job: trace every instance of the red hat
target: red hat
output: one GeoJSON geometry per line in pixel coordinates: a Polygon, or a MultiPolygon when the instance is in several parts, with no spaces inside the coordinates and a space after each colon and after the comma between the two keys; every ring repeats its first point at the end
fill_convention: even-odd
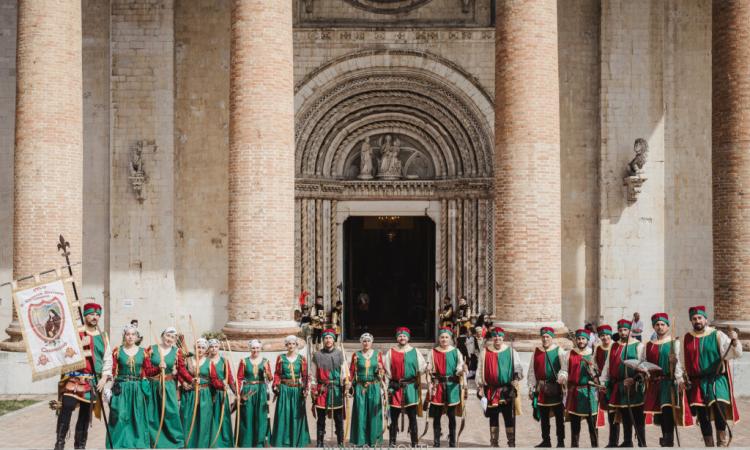
{"type": "Polygon", "coordinates": [[[589,331],[583,328],[581,329],[576,330],[575,335],[577,337],[585,337],[586,339],[590,339],[589,331]]]}
{"type": "Polygon", "coordinates": [[[335,330],[330,328],[328,328],[323,331],[321,336],[324,337],[327,335],[329,335],[335,338],[336,334],[335,330]]]}
{"type": "Polygon", "coordinates": [[[501,337],[505,335],[504,329],[500,327],[495,327],[491,329],[489,333],[490,337],[497,337],[495,336],[501,337]]]}
{"type": "Polygon", "coordinates": [[[544,334],[548,334],[553,337],[555,336],[555,333],[553,328],[551,327],[542,327],[540,330],[540,336],[543,336],[544,334]]]}
{"type": "Polygon", "coordinates": [[[622,328],[632,329],[632,323],[630,320],[624,319],[619,319],[617,323],[618,330],[622,328]]]}
{"type": "Polygon", "coordinates": [[[665,323],[666,325],[670,325],[668,313],[660,312],[652,315],[651,319],[652,325],[655,325],[657,321],[661,321],[665,323]]]}
{"type": "Polygon", "coordinates": [[[613,331],[610,325],[606,324],[604,324],[597,327],[597,333],[600,335],[604,334],[611,335],[613,334],[613,331]]]}
{"type": "Polygon", "coordinates": [[[83,308],[83,314],[84,316],[95,313],[101,315],[102,308],[103,307],[96,303],[86,303],[83,308]]]}
{"type": "Polygon", "coordinates": [[[410,337],[410,329],[406,327],[400,327],[396,329],[396,336],[400,336],[398,335],[404,334],[408,337],[410,337]]]}
{"type": "Polygon", "coordinates": [[[439,329],[438,335],[444,334],[448,334],[452,337],[453,336],[453,332],[450,328],[444,327],[443,327],[439,329]]]}
{"type": "Polygon", "coordinates": [[[695,314],[701,315],[706,318],[708,318],[707,312],[706,311],[706,307],[702,305],[698,305],[700,306],[694,306],[690,308],[689,309],[689,317],[692,318],[695,314]]]}

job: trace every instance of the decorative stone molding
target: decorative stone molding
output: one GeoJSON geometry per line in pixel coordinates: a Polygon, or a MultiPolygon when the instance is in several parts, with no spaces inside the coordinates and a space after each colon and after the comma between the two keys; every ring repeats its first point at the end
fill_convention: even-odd
{"type": "Polygon", "coordinates": [[[131,148],[129,166],[129,180],[137,200],[141,203],[145,200],[144,191],[144,186],[147,181],[147,177],[144,169],[143,156],[144,151],[152,153],[156,151],[155,141],[140,140],[131,148]]]}
{"type": "Polygon", "coordinates": [[[642,186],[647,179],[645,176],[639,175],[634,175],[632,176],[628,176],[624,178],[624,186],[626,186],[627,196],[627,200],[629,204],[636,202],[638,197],[642,190],[642,186]]]}
{"type": "Polygon", "coordinates": [[[295,197],[299,199],[321,199],[354,200],[374,199],[411,200],[469,198],[490,198],[492,194],[492,180],[487,178],[476,178],[456,180],[404,180],[388,181],[370,180],[366,181],[354,180],[331,180],[297,179],[295,185],[295,197]]]}
{"type": "Polygon", "coordinates": [[[344,0],[348,3],[355,7],[372,13],[381,14],[397,14],[407,12],[423,6],[432,0],[344,0]]]}

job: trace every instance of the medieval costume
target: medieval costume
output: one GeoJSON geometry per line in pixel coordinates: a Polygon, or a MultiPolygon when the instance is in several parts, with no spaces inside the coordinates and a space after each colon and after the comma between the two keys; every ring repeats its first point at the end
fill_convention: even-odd
{"type": "Polygon", "coordinates": [[[349,437],[349,441],[351,445],[373,447],[382,445],[383,425],[384,403],[384,366],[381,353],[371,348],[373,340],[372,334],[366,333],[359,338],[363,345],[363,349],[352,355],[350,367],[350,375],[353,391],[353,400],[351,414],[351,429],[349,437]]]}
{"type": "Polygon", "coordinates": [[[73,412],[77,406],[79,410],[74,437],[74,448],[85,448],[87,440],[92,411],[99,418],[102,403],[94,391],[99,383],[102,387],[106,381],[111,378],[112,364],[112,354],[106,334],[100,333],[97,325],[102,309],[100,305],[93,303],[86,303],[83,308],[84,326],[79,329],[79,336],[83,344],[83,350],[86,366],[79,370],[65,374],[59,382],[59,399],[57,405],[60,409],[57,421],[57,428],[55,450],[63,450],[73,412]]]}
{"type": "Polygon", "coordinates": [[[212,438],[211,431],[213,416],[213,404],[211,372],[211,363],[206,354],[208,347],[207,339],[199,338],[195,344],[195,355],[187,359],[186,364],[188,373],[183,382],[183,391],[180,404],[181,417],[185,436],[185,447],[190,448],[209,448],[212,438]]]}
{"type": "Polygon", "coordinates": [[[536,347],[528,370],[527,379],[535,419],[541,421],[542,441],[537,447],[551,447],[550,430],[550,417],[555,416],[557,447],[564,447],[565,432],[564,419],[564,410],[562,402],[562,389],[557,379],[561,366],[560,356],[564,351],[551,341],[554,337],[554,329],[550,327],[541,327],[540,334],[542,341],[542,346],[536,347]]]}
{"type": "Polygon", "coordinates": [[[187,372],[183,355],[181,350],[172,345],[176,340],[176,330],[170,326],[161,333],[162,345],[155,344],[149,348],[150,364],[154,369],[148,373],[149,378],[148,395],[150,400],[148,403],[149,435],[152,448],[183,448],[185,436],[179,412],[177,380],[191,378],[187,372]],[[159,367],[164,365],[163,370],[159,367]]]}
{"type": "Polygon", "coordinates": [[[393,347],[386,352],[383,359],[385,370],[389,380],[388,387],[388,399],[391,418],[389,430],[389,446],[395,446],[397,437],[399,417],[408,416],[409,422],[409,433],[412,447],[417,444],[418,437],[417,416],[421,416],[421,376],[426,368],[426,361],[420,352],[408,344],[410,336],[410,330],[405,327],[399,327],[396,331],[397,346],[393,347]]]}
{"type": "Polygon", "coordinates": [[[340,334],[341,334],[342,328],[343,308],[343,304],[339,299],[336,303],[331,313],[331,325],[335,332],[335,339],[337,342],[340,334]]]}
{"type": "Polygon", "coordinates": [[[732,331],[730,336],[707,325],[707,314],[704,306],[696,306],[689,309],[693,330],[686,334],[684,340],[684,359],[685,371],[689,380],[687,395],[691,411],[698,416],[702,434],[706,445],[713,446],[713,432],[710,420],[715,421],[717,446],[727,446],[729,442],[726,435],[727,421],[731,420],[736,422],[740,419],[733,391],[733,382],[731,370],[727,360],[739,358],[742,356],[742,347],[737,338],[736,332],[732,331]]]}
{"type": "Polygon", "coordinates": [[[618,409],[623,423],[623,442],[621,446],[633,446],[632,436],[634,427],[636,436],[639,446],[646,446],[644,408],[643,410],[645,385],[642,375],[635,369],[627,365],[626,361],[633,360],[638,363],[643,362],[645,357],[644,344],[628,335],[632,325],[630,321],[621,318],[617,324],[620,337],[619,341],[613,344],[599,380],[606,385],[608,397],[608,407],[618,409]]]}
{"type": "Polygon", "coordinates": [[[465,297],[461,297],[459,300],[459,304],[456,313],[456,326],[457,324],[456,336],[464,334],[464,330],[472,327],[471,318],[471,309],[465,297]]]}
{"type": "Polygon", "coordinates": [[[674,443],[674,429],[677,419],[677,425],[685,425],[685,420],[679,418],[683,410],[678,385],[682,383],[683,377],[683,371],[679,360],[680,356],[680,341],[671,337],[668,333],[669,318],[666,313],[656,313],[651,317],[652,325],[665,327],[666,333],[657,336],[646,344],[645,360],[662,368],[660,372],[649,377],[646,389],[644,408],[645,412],[653,414],[661,428],[662,434],[660,445],[664,447],[672,447],[674,443]]]}
{"type": "Polygon", "coordinates": [[[565,408],[571,423],[571,447],[578,447],[581,427],[581,420],[585,418],[588,428],[590,440],[592,447],[598,447],[598,439],[596,427],[596,416],[598,412],[598,390],[596,386],[598,377],[592,351],[588,346],[590,336],[587,330],[581,328],[575,332],[576,342],[574,348],[569,352],[560,352],[560,370],[558,374],[558,380],[561,385],[567,386],[565,408]],[[578,344],[584,339],[583,345],[578,344]]]}
{"type": "Polygon", "coordinates": [[[276,406],[272,434],[270,443],[271,447],[306,447],[310,441],[305,405],[308,382],[308,370],[307,361],[303,356],[298,354],[296,350],[298,344],[296,336],[289,335],[285,340],[286,353],[278,356],[276,360],[273,383],[273,389],[276,400],[276,406]]]}
{"type": "Polygon", "coordinates": [[[445,297],[442,308],[440,312],[440,327],[453,329],[454,325],[454,311],[450,297],[445,297]]]}
{"type": "Polygon", "coordinates": [[[240,388],[240,406],[238,411],[239,417],[239,430],[238,447],[264,447],[268,442],[270,430],[267,383],[273,380],[269,361],[260,355],[261,343],[254,339],[250,344],[251,355],[245,358],[240,362],[237,375],[238,384],[240,388]]]}
{"type": "Polygon", "coordinates": [[[314,304],[311,310],[312,343],[315,345],[319,345],[322,340],[322,334],[326,320],[326,314],[322,296],[317,296],[314,304]]]}
{"type": "Polygon", "coordinates": [[[136,328],[129,324],[123,331],[124,344],[113,351],[113,371],[114,383],[111,389],[109,424],[110,439],[106,442],[108,448],[148,448],[151,444],[149,437],[149,423],[147,415],[149,382],[145,375],[154,369],[150,365],[149,356],[144,349],[135,345],[137,334],[136,328]]]}
{"type": "Polygon", "coordinates": [[[311,390],[313,402],[317,417],[317,446],[322,447],[324,442],[326,418],[329,414],[333,417],[337,442],[339,446],[343,445],[344,439],[344,423],[345,394],[348,390],[348,373],[345,358],[342,350],[334,347],[335,333],[333,329],[327,329],[322,332],[323,347],[313,355],[311,366],[313,377],[311,381],[311,390]]]}
{"type": "Polygon", "coordinates": [[[227,358],[220,356],[219,351],[220,342],[215,339],[209,339],[209,346],[210,374],[213,403],[212,423],[210,434],[210,448],[225,448],[234,446],[234,436],[232,427],[231,412],[231,403],[229,395],[229,390],[235,391],[235,386],[231,366],[227,358]]]}
{"type": "Polygon", "coordinates": [[[499,417],[502,413],[507,438],[508,447],[515,447],[515,425],[517,390],[517,381],[523,378],[523,370],[518,352],[502,341],[505,334],[503,328],[497,327],[489,332],[489,337],[492,341],[480,353],[476,378],[478,396],[486,398],[486,404],[485,417],[489,417],[490,429],[490,447],[497,447],[499,443],[499,417]]]}
{"type": "MultiPolygon", "coordinates": [[[[604,427],[604,416],[606,415],[607,421],[609,425],[609,438],[607,448],[617,447],[619,442],[620,424],[616,416],[616,410],[608,408],[608,398],[606,392],[599,392],[599,413],[597,416],[597,427],[604,427]]],[[[594,349],[594,360],[596,364],[598,373],[602,373],[610,351],[613,344],[612,339],[612,327],[606,323],[597,327],[597,332],[599,336],[599,342],[594,349]]]]}
{"type": "MultiPolygon", "coordinates": [[[[433,421],[433,428],[434,446],[439,448],[441,433],[441,418],[444,413],[448,416],[449,424],[449,430],[448,434],[450,447],[456,447],[456,410],[458,406],[464,407],[464,395],[463,388],[465,384],[464,361],[460,352],[450,343],[453,336],[452,330],[444,327],[438,333],[440,345],[432,349],[429,354],[427,366],[430,382],[429,414],[433,421]]],[[[458,411],[460,415],[464,411],[458,411]]]]}

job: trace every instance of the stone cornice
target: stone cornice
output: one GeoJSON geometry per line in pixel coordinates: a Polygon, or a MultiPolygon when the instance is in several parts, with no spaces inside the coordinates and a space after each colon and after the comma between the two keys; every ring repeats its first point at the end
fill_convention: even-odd
{"type": "Polygon", "coordinates": [[[492,198],[492,178],[471,178],[469,179],[433,180],[364,181],[349,180],[296,179],[295,184],[295,197],[299,199],[306,198],[341,200],[384,200],[406,199],[410,200],[468,198],[492,198]]]}

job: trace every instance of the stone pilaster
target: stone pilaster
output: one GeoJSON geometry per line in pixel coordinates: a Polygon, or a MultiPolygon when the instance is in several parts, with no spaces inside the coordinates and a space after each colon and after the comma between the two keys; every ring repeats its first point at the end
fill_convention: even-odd
{"type": "Polygon", "coordinates": [[[233,0],[231,22],[229,196],[229,320],[223,331],[233,339],[260,338],[267,349],[277,347],[284,336],[299,331],[293,319],[294,291],[294,142],[292,1],[233,0]]]}
{"type": "Polygon", "coordinates": [[[543,0],[525,1],[499,0],[497,4],[495,78],[495,140],[494,257],[496,321],[518,338],[532,338],[543,323],[562,330],[561,310],[560,122],[559,107],[557,2],[543,0]]]}
{"type": "MultiPolygon", "coordinates": [[[[19,0],[17,32],[17,73],[14,172],[14,197],[13,276],[18,278],[62,265],[64,261],[56,250],[56,242],[62,233],[70,243],[74,260],[82,257],[82,70],[81,3],[19,0]]],[[[20,328],[14,313],[14,318],[7,331],[11,339],[0,344],[0,349],[23,351],[20,328]]],[[[79,268],[76,279],[81,280],[79,268]]]]}
{"type": "Polygon", "coordinates": [[[714,314],[718,325],[738,327],[743,335],[743,339],[750,337],[750,262],[750,197],[747,192],[747,184],[750,179],[750,45],[750,3],[742,1],[713,1],[712,52],[712,160],[714,296],[714,314]]]}

